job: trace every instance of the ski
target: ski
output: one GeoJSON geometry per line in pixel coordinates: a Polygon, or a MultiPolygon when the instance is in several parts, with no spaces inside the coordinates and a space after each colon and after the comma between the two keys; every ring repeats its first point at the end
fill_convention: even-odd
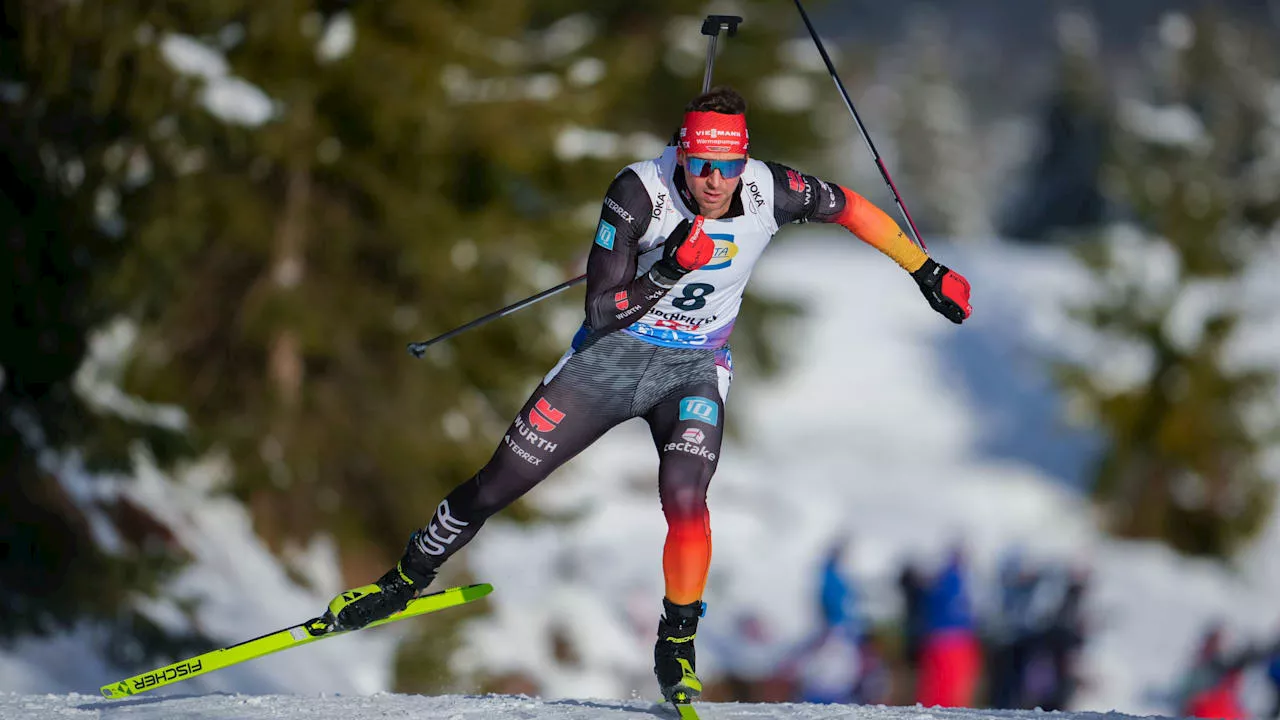
{"type": "Polygon", "coordinates": [[[678,692],[672,697],[671,702],[682,720],[699,720],[699,716],[693,706],[690,697],[682,692],[678,692]]]}
{"type": "MultiPolygon", "coordinates": [[[[349,632],[334,630],[320,617],[224,648],[215,650],[103,686],[100,691],[104,697],[113,699],[134,695],[280,651],[349,632]]],[[[488,595],[493,589],[490,584],[484,583],[452,588],[412,599],[404,611],[366,625],[366,629],[465,604],[488,595]]]]}

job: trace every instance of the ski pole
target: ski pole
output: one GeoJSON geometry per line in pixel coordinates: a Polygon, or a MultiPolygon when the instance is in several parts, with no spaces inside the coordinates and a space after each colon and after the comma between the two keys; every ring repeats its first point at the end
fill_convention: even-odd
{"type": "Polygon", "coordinates": [[[868,131],[843,84],[824,46],[800,0],[793,0],[824,62],[829,73],[841,95],[878,167],[883,179],[889,187],[912,235],[914,242],[923,249],[927,249],[908,211],[902,198],[870,136],[868,131]]]}
{"type": "Polygon", "coordinates": [[[704,21],[700,32],[709,37],[707,49],[705,70],[701,92],[706,93],[710,88],[712,80],[715,56],[720,30],[725,29],[729,37],[735,36],[739,25],[743,22],[743,18],[738,16],[718,15],[709,15],[704,21]]]}
{"type": "Polygon", "coordinates": [[[586,273],[577,277],[498,310],[476,319],[440,335],[425,341],[409,343],[408,349],[411,354],[418,358],[422,358],[428,348],[432,345],[451,338],[470,329],[515,312],[534,303],[563,291],[580,283],[586,279],[586,273]]]}
{"type": "MultiPolygon", "coordinates": [[[[468,330],[513,313],[581,283],[587,279],[585,273],[572,279],[481,317],[428,340],[409,343],[408,350],[415,358],[422,358],[430,346],[449,339],[468,330]]],[[[743,22],[743,18],[738,16],[718,15],[708,15],[704,21],[701,30],[702,34],[709,36],[706,63],[702,91],[709,90],[713,72],[714,59],[719,33],[724,29],[730,37],[735,36],[739,25],[743,22]]]]}

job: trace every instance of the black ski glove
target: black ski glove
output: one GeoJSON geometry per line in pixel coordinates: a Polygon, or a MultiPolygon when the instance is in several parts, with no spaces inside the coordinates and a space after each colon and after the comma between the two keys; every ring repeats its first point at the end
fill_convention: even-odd
{"type": "Polygon", "coordinates": [[[933,309],[956,324],[960,324],[971,315],[972,309],[969,301],[970,295],[970,284],[962,275],[930,259],[926,259],[923,265],[911,274],[933,309]]]}

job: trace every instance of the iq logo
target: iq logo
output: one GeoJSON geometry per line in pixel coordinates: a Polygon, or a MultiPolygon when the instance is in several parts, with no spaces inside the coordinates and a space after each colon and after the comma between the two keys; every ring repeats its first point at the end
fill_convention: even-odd
{"type": "Polygon", "coordinates": [[[602,219],[598,227],[597,233],[595,237],[595,244],[600,246],[608,250],[612,250],[614,246],[614,242],[616,234],[616,228],[608,222],[602,219]]]}
{"type": "Polygon", "coordinates": [[[695,420],[713,426],[718,426],[718,405],[713,401],[704,397],[696,396],[689,396],[682,399],[679,406],[679,420],[695,420]]]}
{"type": "Polygon", "coordinates": [[[726,268],[730,266],[739,249],[735,242],[735,236],[730,234],[707,234],[714,242],[714,249],[711,261],[702,270],[717,270],[726,268]]]}

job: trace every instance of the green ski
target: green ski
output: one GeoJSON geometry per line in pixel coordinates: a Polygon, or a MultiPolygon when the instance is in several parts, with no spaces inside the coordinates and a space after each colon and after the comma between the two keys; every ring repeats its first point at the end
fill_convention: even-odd
{"type": "Polygon", "coordinates": [[[699,720],[699,717],[692,704],[691,698],[685,692],[676,692],[672,697],[671,701],[682,720],[699,720]]]}
{"type": "MultiPolygon", "coordinates": [[[[342,634],[348,631],[335,631],[319,617],[305,622],[231,646],[206,653],[141,674],[102,686],[101,691],[104,697],[113,699],[134,695],[276,652],[342,634]]],[[[492,591],[492,586],[486,583],[452,588],[419,597],[410,601],[406,609],[389,617],[369,624],[365,629],[461,605],[486,596],[492,591]]]]}

